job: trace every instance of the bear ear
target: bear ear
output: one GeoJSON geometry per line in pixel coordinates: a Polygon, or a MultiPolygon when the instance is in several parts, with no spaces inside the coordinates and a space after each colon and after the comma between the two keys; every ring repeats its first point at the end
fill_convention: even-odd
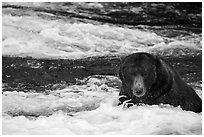
{"type": "Polygon", "coordinates": [[[164,63],[161,62],[163,62],[161,58],[158,56],[154,54],[154,56],[152,53],[152,57],[155,63],[156,68],[156,72],[157,80],[160,79],[165,78],[166,74],[165,73],[165,68],[164,63]]]}
{"type": "Polygon", "coordinates": [[[159,59],[158,55],[154,54],[151,54],[152,58],[156,61],[159,59]]]}
{"type": "Polygon", "coordinates": [[[125,60],[128,56],[124,56],[120,57],[120,63],[123,64],[125,60]]]}
{"type": "MultiPolygon", "coordinates": [[[[171,80],[171,74],[169,70],[169,66],[167,62],[166,64],[166,61],[159,57],[157,57],[156,64],[156,69],[157,77],[157,81],[166,81],[166,83],[169,83],[171,80]]],[[[165,84],[164,82],[163,84],[165,84]]]]}
{"type": "Polygon", "coordinates": [[[163,62],[161,58],[157,55],[155,54],[151,54],[153,60],[154,60],[156,68],[159,68],[157,67],[161,68],[160,67],[163,68],[164,63],[161,62],[163,62]]]}
{"type": "Polygon", "coordinates": [[[120,81],[124,81],[122,70],[122,66],[123,68],[122,64],[119,68],[119,78],[122,80],[120,81]]]}
{"type": "Polygon", "coordinates": [[[162,59],[157,56],[155,56],[155,60],[156,72],[158,76],[163,76],[165,71],[164,68],[164,64],[162,63],[162,59]]]}

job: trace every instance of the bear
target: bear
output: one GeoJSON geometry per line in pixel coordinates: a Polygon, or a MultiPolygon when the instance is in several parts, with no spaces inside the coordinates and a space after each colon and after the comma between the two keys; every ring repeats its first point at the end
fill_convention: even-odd
{"type": "Polygon", "coordinates": [[[134,53],[125,57],[122,62],[119,69],[119,77],[122,82],[122,85],[119,94],[119,104],[117,105],[126,104],[128,108],[134,104],[138,105],[141,104],[154,105],[165,104],[169,104],[175,107],[180,106],[183,110],[196,112],[197,113],[202,112],[202,101],[200,97],[196,93],[181,77],[178,72],[174,69],[172,65],[159,56],[148,53],[142,52],[137,52],[139,53],[134,53]]]}

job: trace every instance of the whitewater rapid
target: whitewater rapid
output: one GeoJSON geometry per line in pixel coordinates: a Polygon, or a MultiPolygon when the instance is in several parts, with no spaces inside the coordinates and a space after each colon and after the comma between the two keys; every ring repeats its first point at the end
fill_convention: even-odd
{"type": "MultiPolygon", "coordinates": [[[[3,115],[2,119],[3,131],[2,129],[4,135],[9,134],[158,134],[202,134],[202,113],[196,113],[189,111],[184,111],[179,107],[175,107],[168,105],[155,105],[151,106],[147,105],[138,106],[134,106],[128,109],[122,106],[117,106],[118,100],[119,89],[115,87],[120,81],[117,77],[111,76],[93,76],[83,80],[85,84],[77,85],[72,85],[60,90],[54,90],[46,93],[39,93],[11,92],[7,91],[2,94],[2,107],[3,115]]],[[[201,85],[196,91],[201,95],[201,85]]]]}
{"type": "MultiPolygon", "coordinates": [[[[72,19],[58,18],[54,15],[50,13],[33,11],[32,8],[25,11],[12,8],[6,8],[3,10],[2,21],[2,54],[8,56],[19,56],[24,57],[28,56],[36,58],[75,59],[94,56],[121,55],[144,51],[144,52],[157,53],[163,55],[170,55],[179,56],[189,54],[199,54],[202,48],[201,38],[202,38],[201,34],[190,33],[185,36],[178,36],[172,38],[161,36],[152,31],[142,30],[135,28],[122,27],[111,24],[106,24],[83,22],[76,21],[72,19]]],[[[13,3],[14,5],[18,3],[13,3]]]]}

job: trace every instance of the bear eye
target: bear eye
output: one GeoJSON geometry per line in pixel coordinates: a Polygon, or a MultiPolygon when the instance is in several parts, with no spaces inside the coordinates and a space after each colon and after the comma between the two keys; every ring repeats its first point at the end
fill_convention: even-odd
{"type": "Polygon", "coordinates": [[[128,73],[132,73],[133,71],[131,67],[127,67],[129,68],[126,68],[126,70],[128,73]]]}
{"type": "Polygon", "coordinates": [[[148,74],[149,73],[144,73],[143,75],[145,78],[148,74]]]}

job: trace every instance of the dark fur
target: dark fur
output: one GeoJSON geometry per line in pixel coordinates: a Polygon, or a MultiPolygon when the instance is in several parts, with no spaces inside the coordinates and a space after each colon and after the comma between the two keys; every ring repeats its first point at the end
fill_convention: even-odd
{"type": "Polygon", "coordinates": [[[157,105],[161,103],[165,104],[169,104],[175,106],[175,107],[180,106],[184,110],[198,112],[202,112],[202,101],[191,87],[186,84],[179,75],[176,71],[169,63],[158,57],[147,53],[136,53],[128,56],[124,59],[120,67],[119,72],[119,76],[122,82],[122,86],[119,95],[121,96],[119,105],[125,101],[130,100],[126,103],[130,103],[137,104],[142,103],[150,105],[156,104],[157,105]],[[144,78],[144,85],[146,88],[146,94],[141,97],[137,97],[133,95],[131,88],[132,76],[134,77],[138,72],[144,78]]]}

